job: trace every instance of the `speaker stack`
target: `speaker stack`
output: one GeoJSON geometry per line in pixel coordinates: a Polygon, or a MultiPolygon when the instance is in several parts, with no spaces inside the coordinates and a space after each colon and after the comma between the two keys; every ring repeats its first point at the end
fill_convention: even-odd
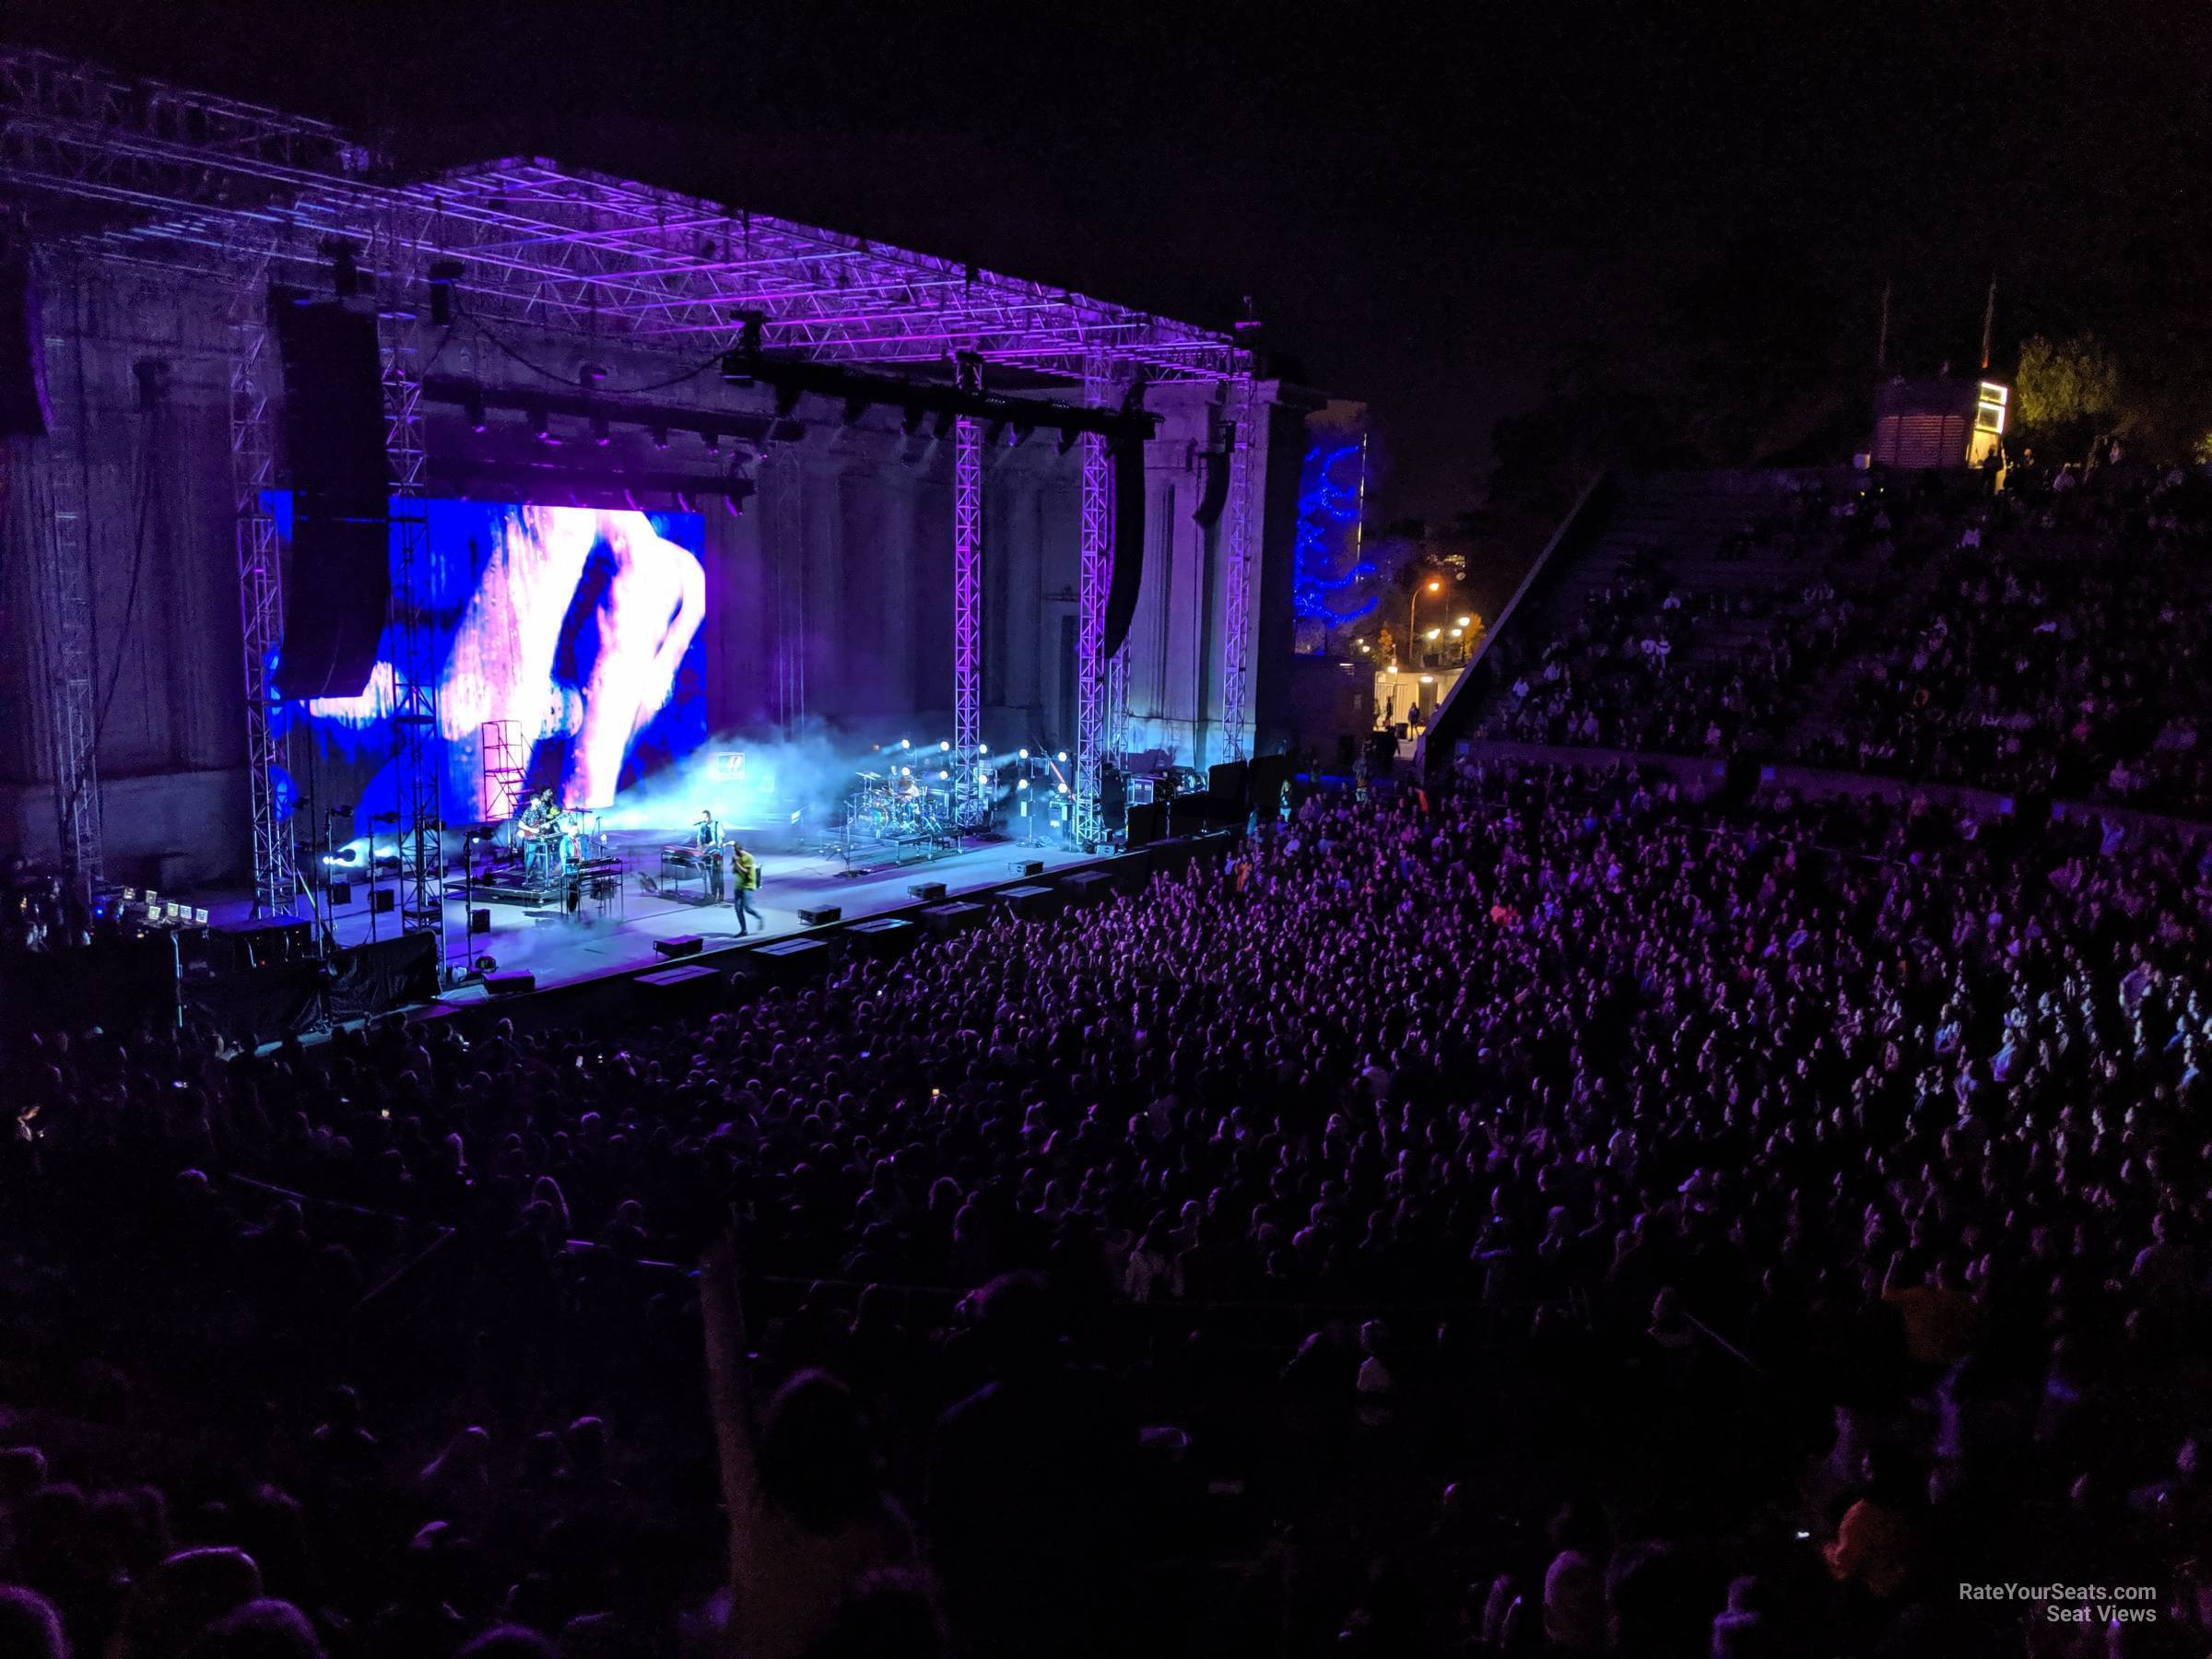
{"type": "Polygon", "coordinates": [[[292,492],[292,528],[278,682],[287,699],[360,696],[371,685],[390,602],[389,487],[377,322],[372,307],[344,299],[309,299],[290,289],[271,288],[269,315],[282,362],[284,393],[281,429],[292,492]]]}

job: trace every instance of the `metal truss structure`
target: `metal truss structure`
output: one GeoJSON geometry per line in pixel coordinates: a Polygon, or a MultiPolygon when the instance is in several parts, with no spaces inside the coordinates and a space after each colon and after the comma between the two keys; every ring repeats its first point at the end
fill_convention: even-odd
{"type": "Polygon", "coordinates": [[[446,947],[441,784],[445,769],[436,693],[441,665],[434,659],[417,577],[430,561],[426,488],[427,457],[421,411],[421,327],[405,298],[414,290],[404,249],[386,255],[399,289],[379,308],[378,329],[389,479],[389,509],[393,559],[389,619],[394,647],[393,732],[403,931],[433,935],[442,965],[446,947]]]}
{"type": "MultiPolygon", "coordinates": [[[[1079,845],[1095,846],[1102,835],[1100,803],[1103,764],[1109,722],[1107,672],[1104,647],[1105,618],[1112,577],[1113,516],[1112,465],[1108,441],[1101,433],[1086,433],[1080,441],[1078,618],[1077,650],[1077,707],[1070,838],[1079,845]]],[[[1096,406],[1108,401],[1111,383],[1102,364],[1093,364],[1086,378],[1084,402],[1096,406]]]]}
{"type": "Polygon", "coordinates": [[[1230,476],[1224,524],[1225,598],[1221,720],[1223,760],[1233,761],[1247,758],[1252,720],[1250,701],[1250,657],[1253,632],[1255,506],[1253,499],[1263,448],[1257,447],[1265,413],[1248,354],[1240,352],[1240,371],[1230,383],[1227,408],[1230,423],[1230,476]]]}
{"type": "MultiPolygon", "coordinates": [[[[986,822],[991,805],[981,734],[983,663],[982,612],[983,515],[982,507],[983,431],[981,420],[962,415],[955,421],[953,478],[953,710],[952,770],[956,823],[963,830],[986,822]]],[[[962,359],[957,370],[961,391],[981,392],[981,364],[972,359],[962,359]]]]}
{"type": "MultiPolygon", "coordinates": [[[[283,627],[281,553],[266,495],[275,483],[269,384],[277,372],[261,282],[250,276],[232,294],[229,316],[231,340],[229,409],[235,550],[239,581],[254,892],[253,907],[255,916],[289,914],[300,887],[286,739],[269,678],[283,627]]],[[[242,238],[237,256],[249,273],[265,268],[266,242],[242,238]]]]}
{"type": "MultiPolygon", "coordinates": [[[[935,375],[953,360],[1040,387],[1140,377],[1147,382],[1228,382],[1238,408],[1253,402],[1251,357],[1230,335],[949,260],[528,158],[488,161],[412,181],[327,124],[145,81],[34,51],[0,47],[0,182],[31,209],[36,235],[106,259],[221,283],[255,306],[268,280],[313,287],[327,279],[332,248],[347,251],[391,318],[423,308],[429,276],[459,313],[488,328],[505,324],[654,350],[675,367],[705,365],[748,339],[772,353],[832,362],[903,366],[935,375]]],[[[265,425],[270,371],[261,330],[241,324],[231,396],[258,893],[273,898],[292,880],[291,833],[277,816],[282,747],[272,735],[265,675],[281,618],[275,544],[258,497],[269,480],[265,425]]],[[[956,728],[971,796],[981,755],[981,430],[966,419],[958,428],[956,728]]],[[[1251,597],[1250,421],[1241,419],[1230,533],[1230,668],[1223,712],[1231,747],[1242,753],[1251,597]]],[[[1091,733],[1091,815],[1099,756],[1112,749],[1114,670],[1093,667],[1079,727],[1091,733]]],[[[391,421],[394,480],[421,479],[419,415],[391,421]]],[[[788,726],[805,712],[804,665],[794,656],[779,667],[779,708],[788,726]]],[[[419,395],[420,362],[387,344],[387,394],[419,395]]],[[[1085,589],[1087,639],[1102,640],[1104,582],[1085,589]]],[[[766,492],[778,540],[791,524],[795,489],[766,492]]],[[[403,802],[418,849],[426,811],[403,802]]],[[[408,904],[428,895],[412,871],[408,904]]]]}
{"type": "Polygon", "coordinates": [[[65,882],[88,902],[102,877],[101,803],[97,754],[99,719],[87,456],[88,408],[81,334],[82,291],[73,269],[52,272],[65,283],[70,303],[60,310],[68,322],[50,324],[45,351],[50,371],[51,416],[46,441],[47,506],[40,564],[51,762],[53,770],[57,842],[65,882]]]}
{"type": "Polygon", "coordinates": [[[766,554],[771,575],[779,724],[786,739],[794,736],[806,719],[806,620],[805,579],[806,564],[801,540],[801,471],[797,451],[792,445],[780,445],[771,451],[764,469],[767,540],[766,554]]]}

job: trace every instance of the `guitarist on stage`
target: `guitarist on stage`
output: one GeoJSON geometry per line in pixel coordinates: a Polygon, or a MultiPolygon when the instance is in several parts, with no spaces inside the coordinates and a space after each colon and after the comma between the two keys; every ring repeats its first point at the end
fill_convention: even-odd
{"type": "Polygon", "coordinates": [[[533,881],[542,886],[559,875],[560,815],[553,787],[547,786],[540,790],[516,819],[516,839],[524,850],[526,873],[533,881]]]}

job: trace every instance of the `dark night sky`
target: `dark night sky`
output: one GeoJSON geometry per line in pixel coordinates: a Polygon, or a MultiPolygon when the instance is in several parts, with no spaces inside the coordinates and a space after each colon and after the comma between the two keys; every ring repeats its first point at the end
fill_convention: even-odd
{"type": "Polygon", "coordinates": [[[2174,245],[2212,243],[2205,171],[2212,157],[2212,34],[2203,5],[1902,5],[1150,6],[626,5],[211,4],[124,0],[29,16],[21,36],[129,69],[335,117],[437,160],[528,148],[1218,323],[1249,292],[1278,347],[1301,357],[1311,380],[1373,405],[1391,466],[1379,511],[1445,515],[1479,496],[1491,423],[1538,397],[1563,348],[1644,321],[1673,283],[1753,220],[1768,226],[1864,318],[1869,357],[1881,275],[1893,276],[1900,349],[1966,359],[1993,269],[2003,286],[1999,337],[2089,321],[2115,248],[2154,265],[2174,245]]]}

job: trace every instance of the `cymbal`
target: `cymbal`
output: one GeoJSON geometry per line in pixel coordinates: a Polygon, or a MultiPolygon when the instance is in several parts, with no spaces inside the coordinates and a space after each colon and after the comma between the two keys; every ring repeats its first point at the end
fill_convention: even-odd
{"type": "Polygon", "coordinates": [[[876,772],[864,771],[857,774],[861,779],[872,781],[880,781],[883,775],[876,772]]]}

